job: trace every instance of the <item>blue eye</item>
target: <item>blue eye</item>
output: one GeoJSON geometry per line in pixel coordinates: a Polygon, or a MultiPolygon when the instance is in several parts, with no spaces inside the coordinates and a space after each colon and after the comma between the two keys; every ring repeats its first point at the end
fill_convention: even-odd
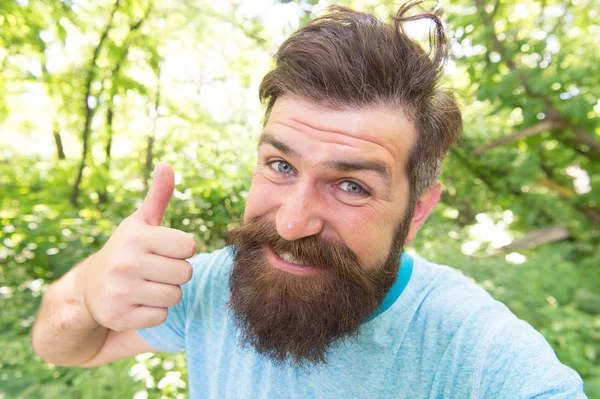
{"type": "Polygon", "coordinates": [[[281,174],[289,174],[293,172],[293,170],[292,166],[288,163],[284,161],[274,161],[268,164],[274,170],[281,174]]]}
{"type": "Polygon", "coordinates": [[[368,194],[366,190],[359,184],[353,181],[343,181],[340,185],[339,187],[344,191],[348,192],[349,194],[356,195],[363,195],[368,194]]]}

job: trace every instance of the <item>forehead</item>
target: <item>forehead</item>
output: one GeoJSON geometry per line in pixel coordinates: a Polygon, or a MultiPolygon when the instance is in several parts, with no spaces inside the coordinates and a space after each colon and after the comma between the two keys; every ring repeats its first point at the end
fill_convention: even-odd
{"type": "Polygon", "coordinates": [[[315,151],[330,149],[338,155],[346,155],[362,158],[374,158],[386,164],[393,175],[400,174],[405,176],[405,165],[416,138],[414,123],[408,119],[401,107],[394,108],[382,105],[357,109],[351,108],[332,110],[300,98],[289,96],[281,96],[274,104],[265,127],[263,135],[274,136],[283,141],[311,141],[315,151]]]}

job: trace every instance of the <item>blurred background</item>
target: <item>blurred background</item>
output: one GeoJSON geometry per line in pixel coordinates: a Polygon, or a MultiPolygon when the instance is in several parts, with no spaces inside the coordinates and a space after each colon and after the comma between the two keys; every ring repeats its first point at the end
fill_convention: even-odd
{"type": "MultiPolygon", "coordinates": [[[[202,252],[223,246],[223,233],[242,213],[264,110],[256,96],[260,79],[273,65],[272,57],[283,38],[329,6],[327,1],[221,0],[0,0],[0,398],[187,398],[185,359],[183,355],[144,355],[93,370],[67,369],[40,361],[31,351],[29,333],[42,294],[48,285],[89,254],[99,249],[122,219],[131,213],[142,200],[155,162],[167,160],[176,168],[177,189],[164,223],[194,234],[202,252]]],[[[442,200],[409,251],[463,271],[547,337],[560,359],[582,375],[588,396],[600,399],[600,103],[599,8],[594,0],[553,1],[459,0],[443,4],[453,59],[447,65],[446,85],[455,89],[464,113],[465,136],[444,165],[442,200]]],[[[336,3],[374,12],[386,20],[396,9],[395,1],[350,0],[336,3]]],[[[427,46],[427,24],[410,23],[407,30],[427,46]]]]}

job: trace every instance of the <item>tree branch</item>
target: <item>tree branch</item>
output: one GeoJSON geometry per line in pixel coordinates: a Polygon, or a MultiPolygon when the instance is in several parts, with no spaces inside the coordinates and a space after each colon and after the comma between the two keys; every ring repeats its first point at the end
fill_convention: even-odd
{"type": "MultiPolygon", "coordinates": [[[[479,166],[477,159],[468,157],[467,152],[470,150],[466,148],[454,147],[451,151],[452,155],[475,177],[482,181],[487,188],[491,193],[495,193],[504,191],[516,198],[526,198],[526,194],[518,188],[505,184],[500,180],[498,180],[504,171],[492,168],[487,165],[479,166]]],[[[557,221],[555,216],[543,208],[539,210],[540,215],[543,219],[544,223],[554,224],[557,221]]]]}
{"type": "MultiPolygon", "coordinates": [[[[538,184],[547,188],[553,191],[558,194],[562,198],[571,200],[576,197],[576,193],[571,189],[567,187],[562,186],[555,182],[549,179],[542,179],[537,181],[538,184]]],[[[600,225],[600,212],[597,208],[587,205],[576,203],[572,203],[573,207],[586,216],[586,218],[598,225],[600,225]]]]}
{"type": "Polygon", "coordinates": [[[596,140],[592,134],[587,132],[579,126],[570,124],[575,138],[576,143],[587,147],[589,152],[593,159],[600,160],[600,143],[596,140]]]}
{"type": "Polygon", "coordinates": [[[556,108],[548,96],[542,93],[537,92],[530,87],[528,83],[528,77],[518,68],[513,59],[508,55],[503,42],[499,40],[495,28],[493,17],[497,10],[495,7],[493,14],[486,13],[484,0],[475,0],[476,7],[482,21],[489,29],[494,49],[501,55],[501,58],[509,69],[517,75],[521,85],[530,97],[537,98],[543,101],[547,110],[546,113],[551,120],[558,120],[563,122],[564,126],[569,128],[573,131],[575,143],[585,147],[587,151],[583,150],[586,157],[597,160],[600,159],[600,144],[595,138],[594,134],[586,131],[580,126],[569,121],[567,117],[556,108]]]}
{"type": "Polygon", "coordinates": [[[555,226],[534,231],[519,239],[513,241],[509,244],[500,248],[501,253],[511,252],[522,249],[527,249],[544,244],[560,241],[570,238],[571,235],[565,226],[555,226]]]}
{"type": "Polygon", "coordinates": [[[491,141],[491,142],[480,147],[471,152],[470,156],[478,156],[494,148],[502,146],[519,140],[531,136],[547,131],[556,131],[563,127],[561,123],[551,120],[545,120],[533,126],[529,127],[507,136],[491,141]]]}
{"type": "MultiPolygon", "coordinates": [[[[565,187],[557,183],[553,179],[552,169],[543,163],[545,158],[542,150],[540,148],[540,168],[547,178],[539,180],[537,183],[557,193],[562,198],[570,200],[577,195],[575,191],[567,187],[565,187]]],[[[584,214],[587,218],[595,223],[595,224],[600,225],[600,210],[596,207],[585,205],[578,203],[572,203],[575,209],[584,214]]]]}

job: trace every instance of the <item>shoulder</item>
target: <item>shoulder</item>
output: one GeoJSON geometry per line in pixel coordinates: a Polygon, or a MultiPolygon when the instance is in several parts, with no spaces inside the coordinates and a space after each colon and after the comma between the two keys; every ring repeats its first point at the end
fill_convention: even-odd
{"type": "Polygon", "coordinates": [[[412,294],[419,299],[421,313],[431,319],[438,318],[450,328],[458,328],[464,323],[469,320],[475,319],[480,323],[497,318],[498,314],[513,315],[506,306],[496,300],[486,291],[475,283],[473,279],[466,276],[461,272],[448,266],[434,263],[419,257],[415,255],[414,260],[413,276],[411,278],[412,294]]]}
{"type": "Polygon", "coordinates": [[[473,384],[473,390],[479,394],[474,397],[504,397],[527,398],[531,397],[550,398],[585,398],[582,379],[575,371],[560,362],[552,348],[542,335],[526,322],[515,317],[498,324],[494,330],[488,332],[486,340],[479,350],[477,368],[473,384]]]}
{"type": "MultiPolygon", "coordinates": [[[[526,398],[535,396],[575,398],[584,397],[581,379],[577,373],[561,363],[544,337],[525,321],[519,319],[503,304],[496,300],[473,280],[452,268],[415,257],[414,280],[414,290],[420,294],[420,307],[415,317],[416,325],[421,324],[424,336],[433,336],[440,351],[439,362],[452,369],[460,365],[460,373],[470,381],[464,389],[470,391],[472,398],[486,397],[505,397],[526,398]]],[[[454,386],[461,383],[453,380],[454,386]]]]}
{"type": "MultiPolygon", "coordinates": [[[[419,257],[415,256],[413,272],[401,305],[398,310],[412,315],[408,329],[409,335],[413,341],[422,341],[428,344],[425,356],[433,363],[451,365],[464,359],[474,359],[478,349],[484,342],[489,331],[505,319],[516,318],[506,306],[496,300],[473,280],[451,267],[434,263],[419,257]]],[[[470,363],[466,360],[465,365],[470,363]]]]}

